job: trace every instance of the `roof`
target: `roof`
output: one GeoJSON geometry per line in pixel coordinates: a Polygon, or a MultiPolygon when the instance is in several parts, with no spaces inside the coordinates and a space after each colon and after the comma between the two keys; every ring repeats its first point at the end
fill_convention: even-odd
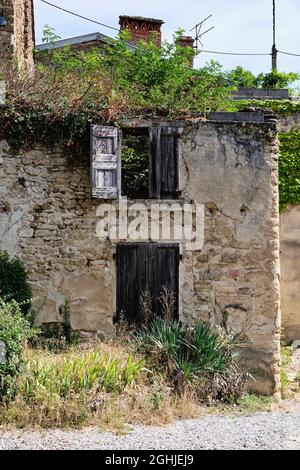
{"type": "Polygon", "coordinates": [[[93,33],[66,39],[59,40],[52,43],[37,45],[36,48],[39,51],[41,51],[61,48],[67,46],[71,46],[95,41],[96,42],[101,42],[107,44],[113,44],[114,40],[110,37],[98,32],[93,33]]]}

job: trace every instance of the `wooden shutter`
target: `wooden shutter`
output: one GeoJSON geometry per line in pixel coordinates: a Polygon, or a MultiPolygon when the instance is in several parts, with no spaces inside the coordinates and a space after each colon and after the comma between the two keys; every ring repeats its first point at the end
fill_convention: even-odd
{"type": "Polygon", "coordinates": [[[141,323],[142,312],[140,300],[140,295],[148,289],[148,281],[149,277],[148,270],[148,254],[147,245],[143,243],[130,243],[126,244],[117,244],[117,321],[122,317],[130,324],[134,324],[141,323]]]}
{"type": "Polygon", "coordinates": [[[117,321],[122,316],[131,324],[141,324],[143,320],[142,310],[140,301],[142,293],[147,291],[150,295],[152,306],[152,310],[157,316],[162,316],[162,307],[159,300],[164,286],[169,288],[174,294],[174,305],[173,318],[178,319],[179,311],[179,244],[131,243],[117,244],[117,321]]]}
{"type": "Polygon", "coordinates": [[[151,156],[150,169],[150,197],[158,199],[172,199],[178,191],[179,187],[179,147],[180,129],[172,127],[154,127],[150,129],[150,152],[151,156]]]}
{"type": "Polygon", "coordinates": [[[93,197],[103,199],[116,199],[120,196],[121,180],[120,144],[120,134],[118,128],[113,127],[93,125],[91,128],[91,173],[92,195],[93,197]]]}
{"type": "Polygon", "coordinates": [[[159,300],[163,291],[163,288],[167,288],[172,294],[174,302],[172,318],[178,320],[179,316],[179,269],[180,249],[178,244],[151,244],[152,249],[151,251],[152,265],[150,271],[150,290],[153,306],[153,310],[158,316],[163,317],[163,312],[162,305],[159,300]]]}

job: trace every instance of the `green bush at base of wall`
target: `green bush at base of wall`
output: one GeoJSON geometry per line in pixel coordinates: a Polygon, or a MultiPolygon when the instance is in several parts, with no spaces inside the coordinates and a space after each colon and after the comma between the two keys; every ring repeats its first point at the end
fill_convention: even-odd
{"type": "Polygon", "coordinates": [[[24,316],[17,301],[13,301],[6,303],[0,297],[0,341],[4,343],[5,347],[5,360],[4,364],[0,364],[0,399],[5,396],[7,398],[15,393],[15,379],[22,370],[25,362],[24,351],[26,340],[31,338],[35,334],[34,329],[31,328],[29,322],[24,316]]]}
{"type": "Polygon", "coordinates": [[[21,311],[26,314],[30,311],[32,292],[27,280],[27,275],[22,261],[17,258],[11,258],[7,252],[0,252],[0,297],[6,301],[14,300],[20,304],[21,311]]]}

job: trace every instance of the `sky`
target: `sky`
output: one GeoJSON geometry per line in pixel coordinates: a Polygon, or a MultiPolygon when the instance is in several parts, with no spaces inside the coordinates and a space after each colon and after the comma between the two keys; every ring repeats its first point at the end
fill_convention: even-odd
{"type": "MultiPolygon", "coordinates": [[[[48,0],[52,3],[103,23],[118,28],[118,15],[130,15],[150,17],[165,20],[162,30],[164,39],[171,39],[174,32],[183,27],[188,35],[194,35],[189,31],[195,24],[212,14],[212,18],[206,22],[205,29],[215,26],[213,30],[203,37],[204,49],[214,51],[251,53],[270,53],[272,44],[272,0],[130,0],[48,0]]],[[[41,42],[43,26],[47,24],[55,29],[56,33],[63,38],[67,38],[98,31],[114,37],[117,32],[88,22],[65,13],[43,3],[39,0],[34,0],[35,8],[36,44],[41,42]]],[[[276,0],[277,6],[277,47],[280,50],[300,54],[300,0],[276,0]]],[[[268,72],[271,67],[271,57],[250,57],[216,55],[202,52],[196,60],[195,66],[199,67],[212,59],[217,60],[228,70],[240,65],[255,73],[268,72]]],[[[291,57],[279,54],[278,69],[285,72],[294,71],[300,73],[300,57],[291,57]]]]}

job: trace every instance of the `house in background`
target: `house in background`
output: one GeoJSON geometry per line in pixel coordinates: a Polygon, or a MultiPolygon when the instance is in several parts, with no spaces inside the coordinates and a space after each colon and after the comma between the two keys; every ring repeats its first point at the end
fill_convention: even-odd
{"type": "MultiPolygon", "coordinates": [[[[156,43],[159,48],[161,46],[162,36],[161,28],[164,23],[162,20],[150,18],[146,18],[137,16],[129,16],[121,15],[119,18],[120,32],[127,31],[131,34],[127,42],[129,50],[134,51],[135,46],[139,41],[143,41],[147,42],[156,37],[156,43]]],[[[43,53],[53,50],[60,49],[67,46],[76,51],[89,51],[95,48],[104,48],[107,46],[112,46],[116,40],[111,37],[98,32],[97,32],[72,38],[68,38],[56,41],[52,44],[43,44],[35,46],[38,53],[37,60],[41,60],[43,53]]],[[[179,43],[182,47],[194,47],[194,39],[189,36],[181,36],[179,43]]],[[[193,61],[191,61],[191,68],[193,65],[193,61]]]]}

